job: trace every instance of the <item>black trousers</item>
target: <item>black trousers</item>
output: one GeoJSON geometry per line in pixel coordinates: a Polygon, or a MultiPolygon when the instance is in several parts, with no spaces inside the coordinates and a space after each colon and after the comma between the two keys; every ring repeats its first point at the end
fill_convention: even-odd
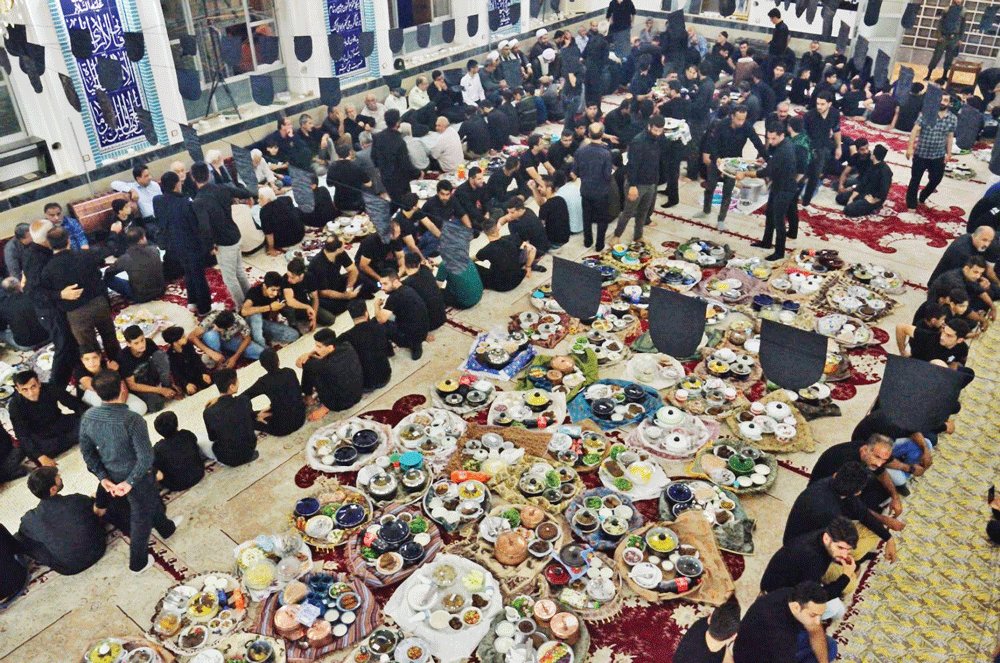
{"type": "Polygon", "coordinates": [[[764,234],[762,239],[763,243],[774,246],[774,254],[783,253],[785,249],[786,233],[786,222],[790,211],[796,207],[796,192],[772,191],[768,199],[764,234]]]}
{"type": "Polygon", "coordinates": [[[661,176],[665,185],[665,191],[668,203],[677,203],[679,200],[679,192],[678,188],[680,169],[680,163],[684,156],[685,148],[679,141],[668,141],[665,147],[666,152],[665,165],[666,172],[661,176]]]}
{"type": "Polygon", "coordinates": [[[723,176],[714,163],[707,166],[707,175],[703,206],[703,210],[705,214],[710,213],[715,189],[720,178],[723,184],[722,195],[718,219],[721,221],[725,219],[727,215],[731,201],[733,191],[735,187],[735,179],[723,176]]]}
{"type": "Polygon", "coordinates": [[[933,194],[943,178],[945,166],[945,157],[931,159],[914,156],[911,171],[911,176],[906,195],[906,203],[908,208],[913,208],[917,206],[918,202],[922,203],[933,194]],[[929,174],[927,185],[920,192],[920,183],[925,172],[929,174]]]}
{"type": "Polygon", "coordinates": [[[596,229],[596,251],[600,252],[604,249],[606,232],[609,224],[609,196],[605,195],[601,197],[592,197],[582,196],[582,207],[584,226],[584,245],[590,247],[593,243],[596,229]]]}
{"type": "Polygon", "coordinates": [[[196,306],[199,314],[206,314],[211,308],[211,300],[210,291],[205,274],[205,264],[199,260],[194,260],[182,263],[185,285],[187,292],[188,304],[196,306]]]}
{"type": "Polygon", "coordinates": [[[173,534],[176,528],[173,522],[167,518],[165,510],[154,475],[151,472],[134,484],[127,496],[130,508],[130,570],[138,571],[145,567],[148,555],[149,537],[154,527],[162,538],[167,538],[173,534]]]}
{"type": "Polygon", "coordinates": [[[802,198],[803,205],[809,205],[825,173],[827,163],[832,156],[830,147],[825,146],[820,148],[814,148],[808,170],[805,191],[802,198]]]}
{"type": "Polygon", "coordinates": [[[689,121],[689,127],[692,138],[685,147],[686,153],[686,175],[689,179],[697,181],[702,171],[701,146],[708,125],[701,122],[689,121]]]}

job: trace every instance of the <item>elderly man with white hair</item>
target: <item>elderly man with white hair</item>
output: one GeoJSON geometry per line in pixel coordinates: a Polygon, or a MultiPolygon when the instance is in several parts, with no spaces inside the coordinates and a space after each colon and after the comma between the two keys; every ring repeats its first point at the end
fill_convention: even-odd
{"type": "Polygon", "coordinates": [[[438,135],[437,139],[430,151],[430,155],[437,163],[440,172],[447,173],[455,171],[460,164],[465,162],[461,139],[458,133],[450,124],[449,120],[443,116],[439,116],[436,121],[435,128],[438,135]]]}
{"type": "Polygon", "coordinates": [[[948,271],[962,268],[970,256],[981,255],[988,261],[985,276],[995,288],[997,280],[994,263],[1000,258],[1000,243],[998,243],[996,230],[990,226],[984,225],[976,228],[971,232],[958,237],[950,244],[941,257],[927,282],[929,284],[936,280],[938,276],[948,271]]]}
{"type": "Polygon", "coordinates": [[[211,181],[216,184],[222,185],[234,183],[232,176],[225,164],[221,152],[215,149],[210,149],[205,154],[206,163],[209,165],[211,181]]]}
{"type": "Polygon", "coordinates": [[[404,139],[407,149],[410,161],[414,167],[422,173],[430,167],[430,161],[431,157],[427,145],[419,139],[414,137],[411,124],[407,122],[402,122],[399,126],[399,130],[404,139]]]}
{"type": "Polygon", "coordinates": [[[278,186],[276,182],[276,177],[269,165],[263,158],[263,154],[261,150],[256,148],[251,151],[251,161],[254,168],[257,184],[266,184],[273,187],[278,186]]]}
{"type": "Polygon", "coordinates": [[[362,114],[374,120],[374,132],[379,132],[385,129],[386,125],[384,117],[386,109],[384,105],[378,101],[374,93],[370,92],[365,95],[364,102],[364,106],[361,110],[362,114]]]}
{"type": "Polygon", "coordinates": [[[177,175],[181,184],[181,190],[183,194],[190,198],[197,194],[197,188],[192,178],[188,177],[188,167],[181,161],[175,161],[170,164],[170,170],[177,175]]]}

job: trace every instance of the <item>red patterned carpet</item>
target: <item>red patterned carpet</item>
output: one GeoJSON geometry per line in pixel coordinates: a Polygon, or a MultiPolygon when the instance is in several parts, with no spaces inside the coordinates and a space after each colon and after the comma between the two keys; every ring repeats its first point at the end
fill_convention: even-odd
{"type": "Polygon", "coordinates": [[[904,134],[853,119],[841,118],[841,132],[853,139],[864,138],[872,145],[881,143],[894,152],[905,153],[908,143],[908,136],[904,134]]]}

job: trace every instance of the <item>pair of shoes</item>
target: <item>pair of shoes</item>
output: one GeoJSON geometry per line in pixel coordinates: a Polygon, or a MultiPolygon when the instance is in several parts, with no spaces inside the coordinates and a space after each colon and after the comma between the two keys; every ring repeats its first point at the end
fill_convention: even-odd
{"type": "Polygon", "coordinates": [[[710,210],[701,210],[692,215],[691,219],[701,219],[705,218],[710,214],[710,210]]]}
{"type": "Polygon", "coordinates": [[[547,272],[547,268],[537,263],[532,266],[532,271],[536,272],[543,273],[547,272]]]}
{"type": "Polygon", "coordinates": [[[415,347],[411,349],[411,358],[414,360],[419,360],[422,356],[423,350],[422,343],[418,343],[415,347]]]}
{"type": "Polygon", "coordinates": [[[668,201],[660,205],[661,208],[671,208],[679,204],[679,200],[668,200],[668,201]]]}
{"type": "Polygon", "coordinates": [[[762,241],[755,241],[757,242],[752,242],[750,246],[754,248],[764,248],[769,249],[774,247],[771,243],[766,243],[762,241]]]}
{"type": "Polygon", "coordinates": [[[787,234],[787,238],[790,239],[797,239],[797,230],[795,233],[791,233],[791,232],[787,234]]]}
{"type": "Polygon", "coordinates": [[[776,251],[775,252],[765,257],[764,260],[769,261],[776,261],[781,260],[785,257],[783,252],[780,253],[776,251]]]}
{"type": "Polygon", "coordinates": [[[130,572],[134,575],[139,575],[141,574],[153,566],[154,562],[152,555],[148,555],[146,563],[144,567],[138,570],[134,570],[130,569],[130,572]]]}
{"type": "Polygon", "coordinates": [[[911,492],[907,484],[905,484],[896,487],[896,492],[901,495],[905,497],[909,496],[911,492]]]}

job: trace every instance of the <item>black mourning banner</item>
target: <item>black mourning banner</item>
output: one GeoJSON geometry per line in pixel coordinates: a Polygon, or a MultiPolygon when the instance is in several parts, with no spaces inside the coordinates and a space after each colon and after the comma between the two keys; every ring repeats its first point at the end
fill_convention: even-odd
{"type": "Polygon", "coordinates": [[[864,18],[864,22],[866,26],[874,26],[878,21],[881,9],[882,0],[868,0],[868,4],[866,10],[864,18]]]}
{"type": "Polygon", "coordinates": [[[561,258],[553,257],[552,296],[570,316],[585,320],[595,317],[600,306],[601,294],[601,276],[598,270],[585,265],[561,258]]]}
{"type": "Polygon", "coordinates": [[[319,78],[319,85],[320,97],[322,104],[329,106],[336,106],[340,104],[342,97],[340,82],[338,78],[333,77],[327,78],[319,78]]]}
{"type": "Polygon", "coordinates": [[[315,207],[315,199],[311,187],[312,177],[312,173],[290,165],[288,171],[291,178],[291,186],[295,202],[300,211],[307,214],[311,213],[315,207]]]}
{"type": "MultiPolygon", "coordinates": [[[[370,31],[362,31],[358,37],[358,43],[361,56],[367,58],[371,56],[374,50],[375,42],[375,33],[370,31]]],[[[452,25],[452,34],[454,34],[454,19],[449,19],[452,25]]],[[[445,22],[447,25],[448,21],[445,22]]]]}
{"type": "Polygon", "coordinates": [[[193,56],[197,55],[197,41],[194,35],[188,34],[184,34],[179,37],[179,41],[181,49],[182,56],[193,56]]]}
{"type": "Polygon", "coordinates": [[[819,0],[808,0],[805,16],[808,23],[812,23],[816,16],[817,12],[819,8],[819,0]]]}
{"type": "Polygon", "coordinates": [[[501,20],[501,15],[498,9],[488,10],[488,25],[491,32],[495,32],[500,28],[501,20]]]}
{"type": "Polygon", "coordinates": [[[939,107],[943,96],[943,92],[942,88],[936,85],[928,85],[925,92],[921,113],[925,124],[929,125],[934,123],[939,111],[939,107]]]}
{"type": "Polygon", "coordinates": [[[479,18],[478,14],[476,15],[470,15],[467,20],[467,33],[468,37],[474,37],[478,33],[479,27],[479,18]]]}
{"type": "Polygon", "coordinates": [[[815,332],[808,331],[768,320],[762,320],[759,357],[764,374],[770,381],[786,389],[797,390],[814,384],[822,378],[827,352],[828,338],[815,332]]]}
{"type": "Polygon", "coordinates": [[[223,34],[219,37],[220,55],[223,62],[231,67],[235,68],[240,65],[242,58],[242,51],[243,41],[238,37],[223,34]]]}
{"type": "Polygon", "coordinates": [[[99,84],[106,90],[110,92],[117,90],[124,84],[124,74],[121,63],[116,59],[99,56],[96,60],[96,67],[99,84]]]}
{"type": "Polygon", "coordinates": [[[111,130],[115,130],[119,126],[117,114],[108,94],[104,89],[98,89],[95,95],[95,99],[98,104],[98,109],[105,122],[111,130]]]}
{"type": "Polygon", "coordinates": [[[264,64],[272,64],[278,60],[279,56],[279,45],[280,47],[279,37],[270,35],[260,35],[256,37],[257,43],[256,48],[258,61],[264,64]]]}
{"type": "Polygon", "coordinates": [[[929,432],[943,424],[954,411],[961,389],[969,382],[970,374],[935,365],[921,360],[889,354],[879,393],[879,410],[885,414],[893,424],[906,430],[929,432]]]}
{"type": "MultiPolygon", "coordinates": [[[[135,62],[142,60],[145,54],[145,40],[142,32],[123,32],[123,38],[125,43],[126,55],[130,61],[135,62]]],[[[195,49],[194,54],[198,51],[195,49]]],[[[183,40],[182,42],[182,50],[183,48],[183,40]]]]}
{"type": "Polygon", "coordinates": [[[313,50],[312,36],[305,35],[307,36],[295,36],[293,42],[295,55],[298,61],[305,63],[311,58],[313,50]]]}
{"type": "Polygon", "coordinates": [[[24,54],[27,43],[26,26],[22,24],[14,24],[7,27],[7,35],[5,40],[6,48],[9,54],[19,58],[24,54]]]}
{"type": "Polygon", "coordinates": [[[74,57],[80,60],[85,60],[89,58],[93,55],[93,44],[91,32],[89,28],[68,28],[71,51],[74,57]]]}
{"type": "Polygon", "coordinates": [[[430,42],[430,29],[431,27],[429,23],[425,23],[417,26],[416,35],[416,39],[417,43],[420,48],[426,48],[430,42]]]}
{"type": "Polygon", "coordinates": [[[200,138],[197,132],[192,126],[185,124],[179,124],[183,139],[183,143],[193,162],[204,162],[204,156],[200,138]]]}
{"type": "Polygon", "coordinates": [[[897,101],[901,103],[906,99],[910,92],[916,74],[912,68],[904,66],[900,68],[899,74],[895,84],[895,91],[894,95],[897,101]]]}
{"type": "Polygon", "coordinates": [[[859,71],[863,70],[865,65],[865,60],[868,54],[869,43],[865,37],[858,35],[855,41],[855,47],[853,57],[854,68],[859,71]]]}
{"type": "Polygon", "coordinates": [[[702,340],[705,329],[707,303],[702,299],[685,295],[663,288],[655,287],[650,290],[648,317],[650,338],[657,350],[674,357],[683,358],[695,354],[702,340]]]}
{"type": "Polygon", "coordinates": [[[529,0],[529,13],[532,18],[538,18],[541,12],[541,9],[543,4],[543,0],[529,0]]]}
{"type": "Polygon", "coordinates": [[[719,5],[719,9],[720,15],[724,17],[728,17],[735,13],[736,5],[736,0],[720,0],[719,5]]]}
{"type": "Polygon", "coordinates": [[[385,242],[389,242],[391,238],[391,226],[392,206],[390,202],[380,197],[367,192],[362,192],[363,199],[366,213],[369,217],[373,224],[379,237],[385,242]]]}
{"type": "Polygon", "coordinates": [[[147,109],[138,106],[134,111],[139,124],[147,141],[152,145],[156,145],[160,142],[156,133],[151,114],[147,109]]]}
{"type": "Polygon", "coordinates": [[[199,75],[197,70],[190,69],[178,68],[176,71],[179,92],[184,99],[191,101],[196,101],[200,98],[202,93],[199,75]]]}
{"type": "Polygon", "coordinates": [[[809,4],[809,0],[795,0],[795,15],[800,18],[804,15],[806,11],[809,4]]]}
{"type": "Polygon", "coordinates": [[[389,30],[389,43],[390,49],[393,54],[399,53],[403,46],[404,40],[404,34],[402,28],[393,28],[389,30]]]}
{"type": "Polygon", "coordinates": [[[442,24],[442,38],[445,43],[452,43],[454,40],[456,32],[455,19],[447,19],[442,24]]]}
{"type": "Polygon", "coordinates": [[[667,21],[666,32],[671,43],[682,43],[686,38],[686,30],[683,10],[678,9],[670,12],[667,16],[667,21]]]}
{"type": "Polygon", "coordinates": [[[921,2],[910,2],[907,6],[901,19],[901,24],[904,29],[911,29],[916,24],[916,20],[921,6],[921,2]]]}
{"type": "Polygon", "coordinates": [[[345,43],[343,38],[338,32],[333,32],[328,35],[328,46],[331,59],[337,60],[341,58],[343,55],[345,47],[345,43]]]}
{"type": "Polygon", "coordinates": [[[26,74],[29,78],[38,78],[45,73],[46,64],[45,66],[46,50],[42,45],[28,42],[23,45],[23,52],[19,59],[19,66],[22,72],[26,74]]]}
{"type": "MultiPolygon", "coordinates": [[[[246,189],[256,196],[259,188],[254,167],[252,161],[250,150],[236,145],[231,145],[231,152],[238,176],[246,189]]],[[[289,171],[294,167],[289,166],[289,171]]]]}
{"type": "Polygon", "coordinates": [[[384,82],[390,91],[397,88],[401,87],[402,83],[402,76],[399,74],[389,74],[384,77],[384,82]]]}
{"type": "Polygon", "coordinates": [[[873,71],[874,81],[876,88],[882,88],[889,82],[889,74],[890,56],[884,51],[879,49],[874,62],[873,71]]]}
{"type": "Polygon", "coordinates": [[[268,75],[251,75],[250,80],[252,97],[257,105],[266,106],[272,104],[274,100],[274,90],[273,79],[268,75]]]}
{"type": "Polygon", "coordinates": [[[845,52],[850,40],[850,26],[841,20],[836,45],[842,52],[845,52]]]}
{"type": "Polygon", "coordinates": [[[65,74],[59,72],[60,81],[68,103],[78,112],[82,110],[80,99],[71,79],[65,74]]]}

